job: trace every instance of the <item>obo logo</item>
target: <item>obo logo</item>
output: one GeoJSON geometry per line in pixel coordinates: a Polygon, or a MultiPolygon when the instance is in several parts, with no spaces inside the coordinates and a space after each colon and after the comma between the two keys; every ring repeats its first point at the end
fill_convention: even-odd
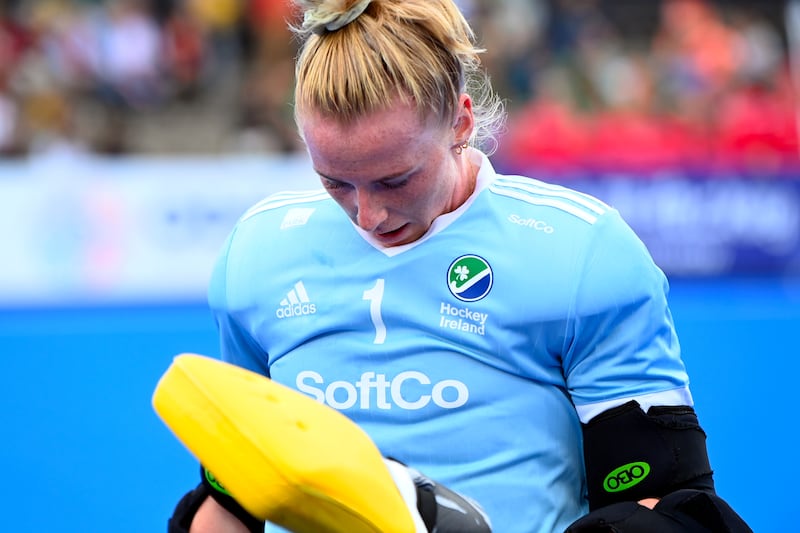
{"type": "Polygon", "coordinates": [[[297,389],[309,395],[316,400],[338,410],[348,409],[354,407],[362,409],[378,408],[388,410],[395,406],[404,410],[418,410],[432,404],[445,409],[454,409],[465,405],[469,396],[469,390],[465,384],[457,380],[448,379],[434,383],[426,374],[416,371],[407,371],[399,373],[393,379],[388,379],[386,374],[377,374],[373,372],[364,372],[356,382],[334,381],[326,385],[323,376],[314,371],[303,371],[297,374],[296,383],[297,389]]]}
{"type": "Polygon", "coordinates": [[[630,488],[634,486],[645,479],[650,472],[650,465],[645,462],[632,462],[617,468],[607,475],[603,483],[604,489],[608,492],[619,492],[630,488]]]}

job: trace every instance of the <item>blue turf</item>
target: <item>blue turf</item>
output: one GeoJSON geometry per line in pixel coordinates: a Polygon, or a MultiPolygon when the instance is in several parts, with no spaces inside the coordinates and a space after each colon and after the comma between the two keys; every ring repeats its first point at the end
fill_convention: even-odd
{"type": "MultiPolygon", "coordinates": [[[[0,494],[6,514],[5,530],[18,532],[133,533],[166,531],[165,521],[177,499],[196,482],[195,462],[155,415],[149,403],[153,388],[174,355],[184,351],[217,355],[214,327],[203,303],[161,307],[0,310],[0,357],[3,380],[3,432],[0,444],[4,480],[0,494]]],[[[709,448],[719,490],[758,532],[782,531],[792,522],[795,480],[800,477],[790,409],[800,369],[800,352],[794,339],[800,330],[800,280],[728,280],[711,282],[673,281],[672,306],[701,419],[709,434],[709,448]]]]}

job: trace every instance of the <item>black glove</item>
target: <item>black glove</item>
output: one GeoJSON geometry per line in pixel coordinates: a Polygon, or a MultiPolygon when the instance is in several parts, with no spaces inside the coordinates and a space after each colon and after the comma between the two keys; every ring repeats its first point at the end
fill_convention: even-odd
{"type": "Polygon", "coordinates": [[[251,533],[264,533],[264,522],[257,519],[251,515],[235,501],[219,482],[215,479],[213,475],[201,466],[200,470],[201,476],[201,481],[195,489],[186,493],[175,507],[173,514],[168,521],[168,533],[188,533],[193,519],[202,503],[210,496],[224,508],[230,512],[240,520],[251,533]]]}
{"type": "Polygon", "coordinates": [[[572,524],[564,533],[752,533],[752,529],[742,519],[725,501],[714,494],[694,489],[682,489],[662,497],[652,510],[635,502],[623,502],[605,506],[590,513],[572,524]]]}

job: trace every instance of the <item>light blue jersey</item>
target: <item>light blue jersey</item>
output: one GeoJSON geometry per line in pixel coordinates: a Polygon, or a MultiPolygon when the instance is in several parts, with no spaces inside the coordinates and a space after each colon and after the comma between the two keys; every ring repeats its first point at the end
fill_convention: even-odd
{"type": "Polygon", "coordinates": [[[372,436],[384,455],[394,457],[481,503],[498,533],[560,532],[587,511],[580,421],[635,397],[648,404],[691,404],[687,378],[666,299],[666,278],[617,211],[590,196],[528,178],[497,175],[483,155],[476,190],[462,208],[438,218],[428,233],[416,242],[391,249],[375,245],[324,191],[276,193],[252,208],[237,222],[213,275],[209,300],[220,330],[223,358],[297,389],[345,413],[372,436]]]}

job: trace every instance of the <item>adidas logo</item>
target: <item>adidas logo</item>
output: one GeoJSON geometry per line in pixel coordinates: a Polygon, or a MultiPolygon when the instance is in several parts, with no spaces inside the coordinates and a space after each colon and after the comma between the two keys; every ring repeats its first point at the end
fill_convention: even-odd
{"type": "Polygon", "coordinates": [[[280,303],[280,307],[276,310],[276,316],[280,319],[308,315],[316,313],[316,308],[315,304],[311,303],[302,281],[298,281],[294,286],[287,294],[286,298],[282,299],[280,303]]]}

